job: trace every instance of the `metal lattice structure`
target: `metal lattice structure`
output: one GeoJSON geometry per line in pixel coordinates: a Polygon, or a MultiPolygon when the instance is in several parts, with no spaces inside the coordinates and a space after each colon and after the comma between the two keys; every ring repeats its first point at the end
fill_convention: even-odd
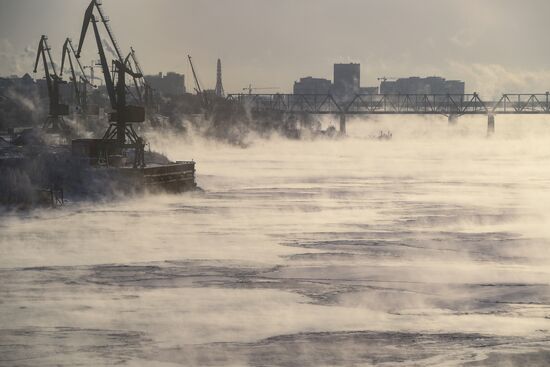
{"type": "Polygon", "coordinates": [[[222,80],[222,70],[221,61],[219,58],[217,61],[217,80],[215,89],[215,93],[217,97],[224,97],[225,92],[224,91],[222,80]]]}
{"type": "Polygon", "coordinates": [[[541,94],[504,94],[500,99],[491,101],[482,99],[477,93],[469,94],[386,94],[382,95],[366,94],[357,94],[351,100],[345,101],[335,99],[332,95],[308,94],[231,94],[227,96],[228,100],[247,105],[253,112],[267,112],[325,114],[435,114],[451,116],[456,116],[472,114],[481,115],[512,114],[550,114],[549,92],[541,94]]]}

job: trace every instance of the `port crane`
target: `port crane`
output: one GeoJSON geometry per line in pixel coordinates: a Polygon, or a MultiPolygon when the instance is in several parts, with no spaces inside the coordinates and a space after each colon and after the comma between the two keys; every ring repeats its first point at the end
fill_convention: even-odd
{"type": "Polygon", "coordinates": [[[194,78],[195,84],[195,90],[198,95],[201,96],[201,100],[203,105],[204,110],[208,110],[210,106],[210,102],[208,97],[206,93],[201,87],[193,64],[192,59],[190,55],[188,55],[188,58],[192,72],[194,78]]]}
{"type": "Polygon", "coordinates": [[[49,103],[49,111],[48,116],[43,126],[44,130],[55,133],[62,132],[67,133],[68,128],[64,121],[63,116],[67,116],[69,113],[69,108],[67,104],[60,104],[60,85],[66,84],[56,72],[55,65],[51,56],[51,49],[48,44],[46,35],[42,35],[39,44],[34,68],[33,72],[36,73],[40,59],[42,59],[48,93],[49,103]]]}
{"type": "Polygon", "coordinates": [[[71,75],[70,79],[72,83],[76,102],[79,112],[83,115],[87,115],[91,110],[88,105],[87,92],[87,85],[95,89],[95,85],[87,79],[82,65],[79,59],[75,57],[76,52],[75,51],[71,39],[67,38],[63,46],[62,59],[60,70],[60,77],[62,77],[66,59],[68,58],[71,75]],[[78,79],[77,77],[73,60],[73,56],[81,74],[78,79]]]}
{"type": "Polygon", "coordinates": [[[111,70],[108,64],[103,43],[94,13],[94,9],[98,10],[102,19],[105,19],[100,5],[97,0],[92,0],[85,13],[84,20],[76,56],[80,56],[90,23],[94,33],[104,79],[111,106],[114,111],[110,113],[110,124],[101,141],[100,149],[108,165],[110,155],[120,155],[127,149],[134,149],[134,168],[145,167],[144,150],[146,141],[138,135],[133,127],[132,123],[140,123],[145,121],[145,110],[143,106],[128,105],[127,100],[127,92],[126,77],[127,75],[135,79],[143,77],[143,75],[132,70],[128,61],[131,56],[122,59],[119,47],[114,38],[107,22],[103,21],[111,40],[115,46],[117,57],[112,63],[111,70]]]}
{"type": "MultiPolygon", "coordinates": [[[[124,57],[118,42],[110,25],[110,20],[103,9],[101,0],[92,0],[87,9],[86,14],[91,13],[96,9],[99,17],[94,19],[102,22],[111,44],[112,45],[117,59],[122,63],[126,63],[128,68],[132,70],[132,66],[130,62],[131,55],[124,57]]],[[[133,77],[133,82],[137,93],[137,97],[133,94],[131,90],[127,87],[127,92],[140,104],[142,104],[141,90],[139,86],[140,82],[138,80],[143,78],[143,73],[137,72],[138,77],[133,77]]]]}
{"type": "Polygon", "coordinates": [[[244,91],[248,91],[249,95],[253,94],[252,93],[252,91],[259,90],[278,90],[281,88],[275,87],[254,87],[254,89],[250,83],[249,86],[242,89],[244,91]]]}

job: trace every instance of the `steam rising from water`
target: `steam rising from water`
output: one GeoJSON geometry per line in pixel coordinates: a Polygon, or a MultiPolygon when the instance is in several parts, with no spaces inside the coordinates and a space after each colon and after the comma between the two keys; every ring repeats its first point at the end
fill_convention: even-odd
{"type": "Polygon", "coordinates": [[[151,196],[107,203],[70,205],[62,210],[4,214],[0,223],[0,361],[20,365],[107,365],[117,363],[132,365],[255,365],[260,366],[385,365],[547,365],[548,359],[550,316],[548,203],[550,179],[550,120],[538,117],[506,118],[497,116],[497,135],[486,140],[486,119],[462,118],[454,128],[442,119],[389,118],[350,122],[347,139],[335,140],[291,141],[275,137],[269,140],[255,140],[246,150],[193,137],[185,139],[151,134],[151,146],[175,160],[196,159],[199,183],[206,193],[175,196],[151,196]],[[395,138],[387,143],[367,138],[388,128],[395,138]]]}

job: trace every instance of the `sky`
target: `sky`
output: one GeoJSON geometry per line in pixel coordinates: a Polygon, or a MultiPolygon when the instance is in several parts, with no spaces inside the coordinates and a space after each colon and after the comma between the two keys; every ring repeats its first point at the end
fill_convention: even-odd
{"type": "MultiPolygon", "coordinates": [[[[174,71],[186,74],[186,87],[192,89],[187,54],[192,56],[202,84],[207,88],[214,88],[217,57],[222,59],[224,87],[227,92],[238,92],[250,84],[256,87],[277,87],[280,92],[291,92],[293,83],[301,77],[310,76],[332,79],[332,64],[336,62],[361,62],[362,86],[378,85],[378,77],[437,76],[466,80],[466,91],[487,94],[544,92],[550,89],[550,50],[544,43],[550,27],[547,18],[550,13],[550,0],[458,0],[230,0],[103,0],[103,6],[111,21],[111,25],[124,52],[134,47],[146,74],[174,71]]],[[[85,9],[90,0],[0,0],[0,75],[31,73],[40,35],[48,34],[54,58],[60,60],[62,43],[67,36],[78,40],[85,9]]],[[[87,64],[98,54],[90,36],[86,42],[82,61],[87,64]]]]}

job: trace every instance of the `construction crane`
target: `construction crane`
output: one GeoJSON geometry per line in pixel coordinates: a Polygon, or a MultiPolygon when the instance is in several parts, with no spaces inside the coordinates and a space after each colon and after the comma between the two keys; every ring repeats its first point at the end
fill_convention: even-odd
{"type": "Polygon", "coordinates": [[[192,62],[192,59],[190,55],[188,55],[188,58],[196,86],[195,89],[196,93],[201,97],[204,110],[208,110],[210,106],[209,99],[205,91],[203,91],[200,85],[194,66],[192,62]]]}
{"type": "MultiPolygon", "coordinates": [[[[134,130],[132,123],[139,123],[145,121],[145,110],[143,106],[127,105],[127,97],[126,74],[134,78],[141,78],[142,74],[133,71],[128,65],[128,59],[130,55],[125,59],[115,59],[112,63],[112,75],[108,65],[102,40],[94,13],[94,8],[101,9],[96,0],[92,0],[86,11],[76,57],[80,57],[88,27],[92,24],[104,79],[111,106],[114,112],[110,113],[110,125],[102,139],[100,149],[107,163],[110,155],[120,155],[126,149],[134,149],[134,168],[145,166],[144,154],[145,142],[134,130]]],[[[110,33],[107,23],[103,22],[110,33]]]]}
{"type": "Polygon", "coordinates": [[[251,95],[253,90],[278,90],[281,88],[275,87],[254,87],[254,89],[250,83],[249,86],[242,89],[244,91],[248,91],[248,94],[251,95]]]}
{"type": "Polygon", "coordinates": [[[51,56],[51,50],[47,42],[48,39],[46,35],[42,35],[39,44],[34,68],[33,72],[36,73],[40,59],[42,59],[49,99],[49,114],[43,126],[44,130],[55,133],[60,132],[68,133],[68,128],[64,121],[63,116],[67,116],[69,113],[69,109],[68,105],[60,103],[60,85],[65,83],[55,70],[55,64],[51,56]]]}
{"type": "Polygon", "coordinates": [[[87,79],[83,67],[78,58],[74,57],[81,74],[78,79],[76,73],[73,61],[73,57],[76,53],[73,46],[71,39],[67,38],[63,46],[62,59],[60,71],[60,77],[62,77],[66,58],[69,60],[69,64],[71,75],[70,79],[73,84],[73,88],[76,102],[81,114],[85,115],[89,112],[87,100],[87,85],[95,89],[95,85],[87,79]],[[79,85],[83,86],[81,89],[79,85]]]}
{"type": "Polygon", "coordinates": [[[95,71],[96,67],[101,66],[101,61],[99,60],[92,60],[89,65],[83,65],[84,70],[85,69],[89,69],[90,71],[90,75],[88,79],[92,84],[96,81],[98,81],[99,85],[103,85],[103,80],[100,78],[95,76],[95,71]]]}

